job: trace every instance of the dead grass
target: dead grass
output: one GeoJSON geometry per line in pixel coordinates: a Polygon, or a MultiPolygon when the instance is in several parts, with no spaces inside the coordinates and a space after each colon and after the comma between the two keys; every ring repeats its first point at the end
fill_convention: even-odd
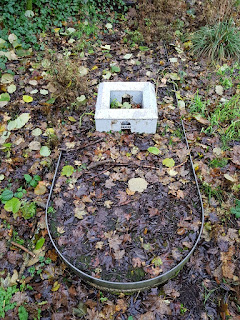
{"type": "Polygon", "coordinates": [[[237,0],[220,0],[222,1],[216,0],[205,0],[203,3],[203,11],[205,14],[206,19],[206,23],[212,25],[218,22],[229,20],[231,18],[237,18],[237,14],[239,13],[239,8],[235,5],[236,1],[237,0]]]}
{"type": "Polygon", "coordinates": [[[79,68],[82,67],[81,60],[60,54],[57,54],[50,57],[51,64],[49,68],[50,79],[51,83],[56,90],[54,94],[56,98],[57,102],[61,103],[62,105],[66,104],[69,106],[75,102],[76,98],[87,92],[87,75],[81,75],[79,68]]]}
{"type": "Polygon", "coordinates": [[[143,33],[146,40],[169,40],[173,39],[175,31],[179,28],[178,21],[181,21],[184,25],[185,32],[191,32],[196,30],[200,27],[206,25],[213,25],[219,22],[233,18],[236,23],[238,23],[240,9],[240,5],[236,6],[236,0],[210,0],[196,1],[194,5],[190,5],[188,1],[184,0],[141,0],[138,2],[139,10],[139,16],[138,18],[140,31],[143,33]],[[193,9],[193,15],[190,13],[193,9]]]}
{"type": "Polygon", "coordinates": [[[187,7],[184,1],[180,0],[153,0],[149,1],[141,0],[139,2],[139,8],[140,22],[139,26],[141,31],[148,38],[150,37],[155,40],[159,40],[160,39],[165,40],[169,40],[173,38],[174,32],[176,30],[175,25],[176,20],[181,17],[182,13],[186,11],[187,7]]]}

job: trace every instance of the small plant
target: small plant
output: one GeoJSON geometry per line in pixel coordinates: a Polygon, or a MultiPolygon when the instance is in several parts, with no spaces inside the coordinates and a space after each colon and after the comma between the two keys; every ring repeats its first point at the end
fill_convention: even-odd
{"type": "Polygon", "coordinates": [[[228,159],[226,158],[216,158],[212,160],[211,159],[209,166],[210,164],[210,167],[214,168],[223,167],[227,165],[228,163],[228,159]]]}
{"type": "Polygon", "coordinates": [[[39,175],[35,175],[32,177],[28,174],[24,174],[24,176],[25,180],[28,185],[33,187],[35,188],[38,184],[39,181],[41,181],[41,177],[39,175]]]}
{"type": "Polygon", "coordinates": [[[18,312],[19,320],[28,320],[28,313],[26,309],[22,304],[20,307],[19,305],[18,312]]]}
{"type": "Polygon", "coordinates": [[[100,302],[102,303],[107,301],[108,299],[108,298],[103,296],[105,295],[101,292],[100,293],[100,302]]]}
{"type": "Polygon", "coordinates": [[[205,56],[211,59],[211,61],[215,63],[220,61],[220,62],[229,58],[238,58],[240,55],[240,33],[234,23],[232,19],[231,20],[219,22],[212,26],[207,25],[201,28],[193,34],[192,41],[193,46],[192,49],[194,55],[201,56],[205,56]]]}
{"type": "Polygon", "coordinates": [[[220,187],[214,188],[209,184],[207,182],[203,182],[202,186],[205,193],[208,196],[209,202],[211,198],[214,197],[221,203],[223,199],[222,196],[222,189],[221,191],[220,187]]]}
{"type": "Polygon", "coordinates": [[[235,215],[236,218],[240,218],[240,200],[238,199],[237,198],[235,202],[236,206],[235,207],[231,207],[230,210],[231,213],[235,215]]]}
{"type": "Polygon", "coordinates": [[[51,59],[51,63],[49,67],[50,80],[54,86],[57,90],[55,94],[55,98],[63,102],[67,102],[69,105],[72,102],[76,101],[76,98],[84,94],[87,90],[87,80],[86,76],[88,71],[85,67],[81,65],[81,61],[79,59],[74,61],[69,55],[70,53],[66,52],[65,55],[60,56],[60,57],[56,55],[52,55],[51,59]]]}
{"type": "Polygon", "coordinates": [[[111,102],[110,107],[110,108],[115,109],[128,109],[132,108],[132,105],[131,104],[127,102],[121,103],[116,99],[115,99],[111,102]]]}
{"type": "Polygon", "coordinates": [[[227,89],[229,89],[234,86],[233,85],[231,78],[227,78],[227,77],[225,78],[221,78],[220,81],[221,85],[225,87],[227,89]]]}
{"type": "Polygon", "coordinates": [[[240,110],[239,106],[240,100],[240,94],[235,94],[229,101],[224,104],[219,104],[215,109],[209,116],[210,122],[210,126],[203,131],[208,134],[214,134],[217,130],[221,137],[224,147],[226,147],[228,142],[233,140],[240,141],[240,110]]]}
{"type": "Polygon", "coordinates": [[[11,300],[13,296],[16,292],[19,292],[19,290],[16,285],[14,286],[10,286],[6,288],[0,287],[0,318],[4,318],[5,316],[5,311],[6,313],[9,309],[10,310],[14,309],[17,303],[15,302],[11,303],[11,300]]]}
{"type": "Polygon", "coordinates": [[[189,310],[185,307],[184,306],[181,302],[180,307],[180,314],[182,315],[184,314],[189,310]]]}
{"type": "Polygon", "coordinates": [[[205,115],[207,103],[203,101],[202,100],[201,96],[199,96],[198,91],[197,92],[194,97],[190,105],[189,110],[190,108],[190,113],[198,113],[202,115],[205,115]]]}
{"type": "Polygon", "coordinates": [[[35,202],[23,202],[21,209],[22,215],[23,218],[26,219],[30,219],[34,217],[36,213],[36,206],[35,202]]]}

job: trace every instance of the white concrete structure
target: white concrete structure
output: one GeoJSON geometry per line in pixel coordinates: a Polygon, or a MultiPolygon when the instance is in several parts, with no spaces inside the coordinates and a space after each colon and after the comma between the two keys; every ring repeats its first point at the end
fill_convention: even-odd
{"type": "Polygon", "coordinates": [[[154,85],[149,82],[104,82],[99,84],[98,95],[97,99],[95,116],[96,130],[102,132],[115,131],[119,131],[124,129],[128,129],[132,132],[145,133],[155,133],[156,131],[158,115],[157,104],[154,85]],[[121,103],[122,102],[122,98],[125,94],[132,96],[132,99],[135,104],[140,104],[142,108],[138,109],[131,108],[129,109],[114,109],[110,108],[112,101],[116,99],[121,103]]]}

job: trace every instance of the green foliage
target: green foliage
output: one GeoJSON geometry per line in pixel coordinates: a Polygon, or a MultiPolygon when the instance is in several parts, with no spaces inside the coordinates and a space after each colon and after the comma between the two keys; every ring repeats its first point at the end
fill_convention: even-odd
{"type": "Polygon", "coordinates": [[[4,204],[4,202],[9,200],[13,198],[13,192],[11,190],[7,189],[6,189],[1,193],[0,198],[0,199],[4,204]]]}
{"type": "Polygon", "coordinates": [[[240,33],[238,29],[235,25],[232,19],[228,21],[219,22],[213,26],[207,25],[201,28],[193,34],[192,40],[193,46],[193,54],[200,56],[208,56],[213,62],[222,61],[229,58],[238,58],[240,55],[240,33]]]}
{"type": "Polygon", "coordinates": [[[221,136],[222,140],[224,146],[226,146],[228,142],[233,140],[240,141],[240,107],[239,109],[240,103],[240,94],[235,94],[229,101],[224,104],[219,104],[215,109],[209,116],[210,124],[208,128],[203,131],[208,134],[212,134],[217,131],[221,136]]]}
{"type": "Polygon", "coordinates": [[[114,11],[125,11],[126,9],[125,2],[122,0],[87,0],[87,3],[90,8],[94,9],[99,12],[108,12],[109,10],[114,11]]]}
{"type": "Polygon", "coordinates": [[[8,200],[5,204],[4,209],[9,212],[13,212],[11,213],[15,214],[19,211],[21,204],[20,200],[17,198],[13,197],[12,199],[8,200]]]}
{"type": "Polygon", "coordinates": [[[236,201],[236,206],[231,208],[230,207],[230,212],[236,216],[236,218],[240,218],[240,201],[238,198],[236,201]]]}
{"type": "Polygon", "coordinates": [[[45,242],[45,237],[44,239],[43,237],[39,239],[36,244],[35,249],[36,250],[37,250],[41,249],[45,242]]]}
{"type": "Polygon", "coordinates": [[[69,177],[73,174],[74,170],[73,166],[69,165],[67,165],[63,167],[61,173],[62,176],[65,176],[69,177]]]}
{"type": "Polygon", "coordinates": [[[214,188],[209,184],[207,182],[203,182],[202,186],[203,190],[208,197],[209,201],[210,201],[211,198],[214,197],[221,203],[223,199],[222,198],[222,189],[221,191],[220,187],[214,188]]]}
{"type": "Polygon", "coordinates": [[[26,181],[28,185],[33,187],[35,188],[38,184],[39,181],[41,181],[41,177],[39,175],[35,175],[32,177],[28,174],[24,174],[25,181],[26,181]]]}
{"type": "Polygon", "coordinates": [[[64,1],[53,0],[49,1],[45,0],[34,0],[33,7],[34,16],[28,18],[25,14],[26,1],[8,0],[4,0],[1,2],[0,15],[2,17],[4,28],[0,32],[0,37],[6,40],[9,32],[14,33],[21,41],[23,45],[23,48],[28,48],[32,46],[36,49],[43,49],[43,46],[38,43],[37,38],[41,32],[44,32],[48,30],[52,27],[62,27],[62,22],[65,21],[72,16],[79,13],[79,9],[83,2],[82,0],[62,0],[64,1]]]}
{"type": "Polygon", "coordinates": [[[157,147],[149,147],[147,150],[151,153],[155,155],[157,155],[161,152],[160,151],[157,147]]]}
{"type": "Polygon", "coordinates": [[[25,219],[29,219],[35,216],[36,212],[36,206],[35,202],[27,202],[23,203],[23,204],[21,208],[22,216],[25,219]]]}
{"type": "Polygon", "coordinates": [[[0,287],[0,318],[4,318],[5,316],[5,312],[9,311],[7,310],[12,310],[16,306],[16,302],[11,303],[11,300],[14,294],[20,290],[16,287],[18,286],[11,286],[13,287],[8,286],[7,288],[0,287]]]}
{"type": "Polygon", "coordinates": [[[200,95],[199,97],[198,90],[194,97],[191,103],[189,109],[190,107],[190,113],[198,113],[202,115],[205,115],[207,103],[208,102],[202,101],[202,99],[200,95]]]}
{"type": "Polygon", "coordinates": [[[22,305],[18,308],[18,312],[19,320],[28,320],[28,313],[24,306],[22,305]]]}
{"type": "Polygon", "coordinates": [[[228,163],[228,159],[226,158],[216,158],[210,161],[210,167],[214,168],[223,167],[227,165],[228,163]]]}

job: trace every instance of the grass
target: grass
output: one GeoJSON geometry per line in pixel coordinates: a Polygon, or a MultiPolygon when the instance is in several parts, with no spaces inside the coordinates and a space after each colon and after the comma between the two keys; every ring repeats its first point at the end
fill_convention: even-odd
{"type": "Polygon", "coordinates": [[[229,101],[224,104],[218,105],[215,109],[209,116],[210,124],[207,129],[202,131],[208,134],[213,134],[217,131],[221,136],[224,147],[226,147],[229,141],[240,141],[240,92],[232,97],[229,101]]]}
{"type": "Polygon", "coordinates": [[[230,18],[228,21],[223,21],[219,22],[212,26],[207,25],[201,28],[193,34],[192,40],[193,46],[192,51],[194,55],[207,57],[214,63],[221,62],[227,59],[234,58],[236,59],[240,57],[240,33],[234,23],[233,19],[230,18]]]}
{"type": "Polygon", "coordinates": [[[206,107],[208,103],[209,102],[202,101],[202,99],[200,95],[199,97],[198,90],[194,97],[191,103],[189,109],[190,107],[190,113],[198,113],[204,116],[206,111],[206,107]]]}

